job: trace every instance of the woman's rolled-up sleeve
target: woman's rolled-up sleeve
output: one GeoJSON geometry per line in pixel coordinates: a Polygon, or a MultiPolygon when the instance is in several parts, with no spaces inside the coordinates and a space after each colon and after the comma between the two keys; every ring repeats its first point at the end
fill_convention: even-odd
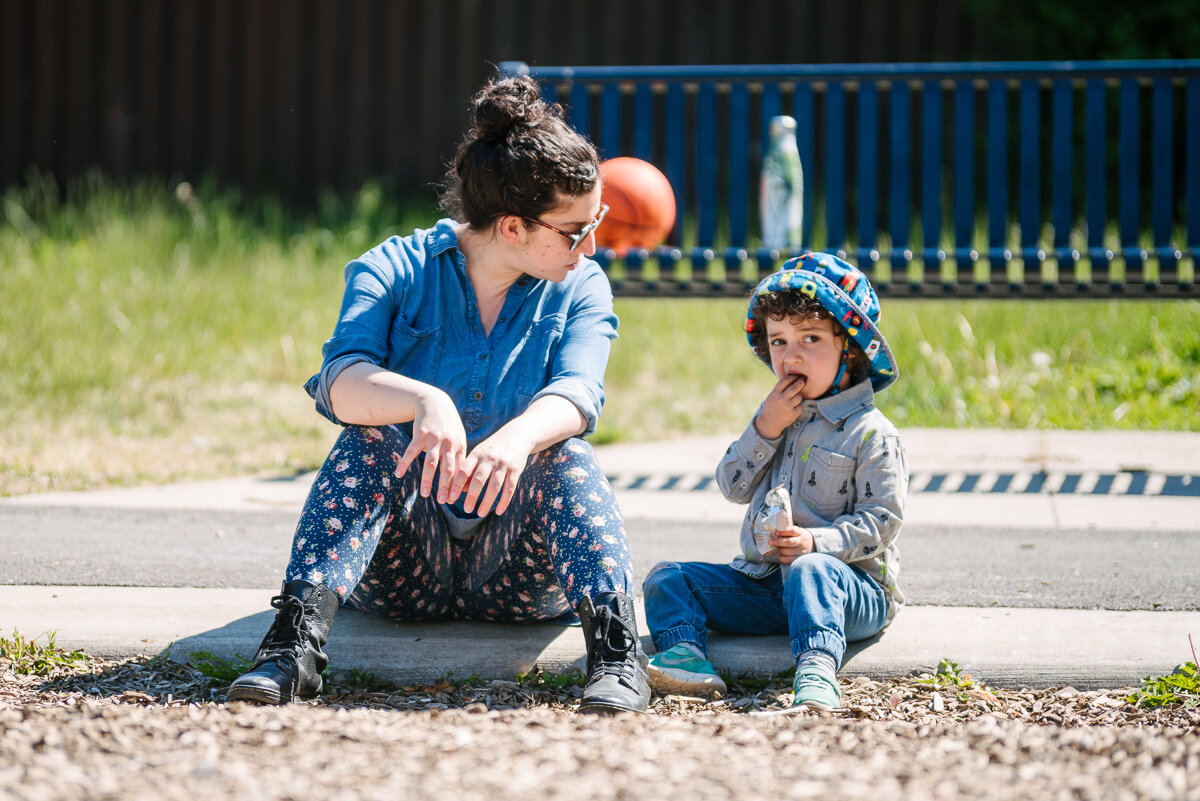
{"type": "Polygon", "coordinates": [[[346,285],[338,320],[333,335],[323,346],[323,364],[321,370],[305,384],[305,389],[314,400],[317,411],[334,423],[343,424],[333,413],[329,390],[340,373],[352,364],[363,362],[383,366],[387,355],[388,337],[395,311],[393,291],[394,274],[367,260],[354,260],[345,267],[346,285]]]}
{"type": "Polygon", "coordinates": [[[562,336],[551,358],[548,384],[534,396],[534,400],[546,395],[558,395],[572,402],[587,421],[584,436],[593,432],[605,400],[604,375],[611,349],[611,341],[616,338],[619,321],[613,310],[612,292],[607,278],[598,266],[593,264],[590,272],[583,280],[569,308],[562,336]]]}

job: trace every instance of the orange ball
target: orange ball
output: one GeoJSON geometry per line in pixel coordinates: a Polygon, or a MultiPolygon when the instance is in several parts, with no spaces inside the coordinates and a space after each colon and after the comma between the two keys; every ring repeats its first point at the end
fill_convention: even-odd
{"type": "Polygon", "coordinates": [[[676,205],[672,187],[664,174],[650,163],[633,157],[618,157],[601,162],[599,167],[602,181],[602,201],[609,205],[610,209],[602,224],[596,229],[595,235],[598,248],[612,249],[621,257],[631,248],[654,248],[665,241],[675,223],[676,205]]]}

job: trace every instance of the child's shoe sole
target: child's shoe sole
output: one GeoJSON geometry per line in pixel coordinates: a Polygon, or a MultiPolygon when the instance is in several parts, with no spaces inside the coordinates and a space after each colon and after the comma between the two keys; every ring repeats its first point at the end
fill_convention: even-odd
{"type": "Polygon", "coordinates": [[[690,672],[677,669],[665,670],[651,663],[648,668],[650,687],[661,694],[687,694],[700,695],[725,694],[728,688],[718,675],[690,672]]]}

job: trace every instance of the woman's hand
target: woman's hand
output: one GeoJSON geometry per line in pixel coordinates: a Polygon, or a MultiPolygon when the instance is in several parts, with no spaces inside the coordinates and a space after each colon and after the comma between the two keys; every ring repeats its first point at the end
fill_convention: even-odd
{"type": "Polygon", "coordinates": [[[768,541],[768,545],[776,549],[781,564],[789,565],[798,557],[811,553],[816,549],[812,534],[807,529],[798,527],[793,525],[777,531],[768,541]]]}
{"type": "Polygon", "coordinates": [[[765,400],[762,409],[753,422],[759,435],[768,440],[775,440],[799,417],[803,401],[802,392],[804,384],[792,375],[779,380],[765,400]]]}
{"type": "Polygon", "coordinates": [[[470,513],[474,508],[480,516],[486,515],[495,502],[495,514],[504,514],[515,492],[520,478],[528,462],[529,456],[569,437],[578,435],[586,429],[586,421],[576,406],[562,396],[548,395],[537,399],[521,414],[503,426],[491,436],[477,445],[460,464],[450,488],[449,498],[453,502],[463,491],[467,493],[463,508],[470,513]]]}
{"type": "Polygon", "coordinates": [[[536,444],[521,432],[521,427],[506,426],[476,446],[459,466],[450,485],[450,499],[456,499],[462,491],[467,491],[463,509],[470,514],[478,505],[477,514],[484,516],[495,502],[495,514],[503,514],[513,497],[520,477],[536,444]]]}
{"type": "Polygon", "coordinates": [[[416,414],[413,420],[413,436],[397,467],[397,475],[403,475],[420,453],[426,453],[420,484],[421,497],[430,497],[435,477],[439,471],[437,502],[444,503],[457,497],[457,493],[451,494],[452,484],[466,452],[466,436],[461,418],[450,397],[445,392],[428,385],[417,397],[416,414]]]}

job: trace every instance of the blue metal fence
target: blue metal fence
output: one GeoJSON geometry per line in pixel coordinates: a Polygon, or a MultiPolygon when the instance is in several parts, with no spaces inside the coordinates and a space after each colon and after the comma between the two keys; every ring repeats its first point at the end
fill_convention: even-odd
{"type": "Polygon", "coordinates": [[[769,118],[784,113],[795,116],[805,177],[803,248],[836,252],[862,266],[883,293],[912,294],[1198,296],[1195,264],[1200,251],[1200,60],[1151,61],[616,67],[533,67],[517,61],[501,64],[501,71],[538,78],[548,99],[563,103],[574,126],[591,137],[606,158],[631,154],[662,168],[677,194],[677,224],[665,247],[631,253],[619,263],[611,253],[601,253],[618,291],[628,293],[741,292],[790,253],[762,249],[758,236],[757,185],[769,118]]]}

